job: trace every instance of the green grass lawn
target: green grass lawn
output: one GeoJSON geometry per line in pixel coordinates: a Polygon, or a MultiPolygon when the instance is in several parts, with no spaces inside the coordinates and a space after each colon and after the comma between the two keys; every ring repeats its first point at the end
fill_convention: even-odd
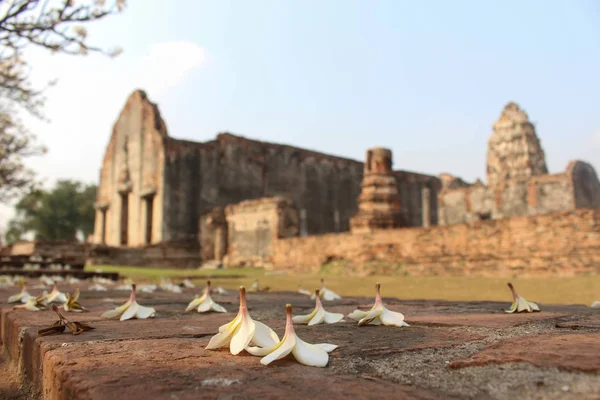
{"type": "MultiPolygon", "coordinates": [[[[299,286],[311,291],[320,286],[320,279],[324,278],[327,287],[343,296],[372,296],[374,292],[374,284],[379,281],[382,285],[382,295],[402,299],[431,299],[472,301],[479,300],[511,301],[512,297],[506,283],[509,279],[473,277],[448,277],[432,276],[424,277],[402,276],[380,276],[354,277],[332,272],[308,274],[284,274],[256,268],[209,270],[203,269],[156,269],[137,267],[128,267],[100,265],[85,267],[89,272],[100,268],[105,272],[118,272],[124,277],[129,277],[137,281],[147,281],[158,282],[161,277],[172,279],[175,284],[185,278],[189,278],[200,287],[209,276],[214,286],[220,285],[227,289],[233,289],[243,285],[249,287],[258,278],[261,287],[267,286],[276,291],[296,291],[299,286]]],[[[600,300],[600,275],[566,278],[534,278],[510,279],[520,294],[529,300],[549,304],[584,304],[589,306],[593,301],[600,300]]]]}

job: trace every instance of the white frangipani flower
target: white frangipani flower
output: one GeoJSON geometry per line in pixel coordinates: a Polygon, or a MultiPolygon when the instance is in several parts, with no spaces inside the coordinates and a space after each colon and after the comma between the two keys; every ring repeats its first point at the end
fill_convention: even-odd
{"type": "Polygon", "coordinates": [[[93,282],[106,285],[113,285],[115,282],[110,279],[101,277],[93,277],[92,280],[93,282]]]}
{"type": "MultiPolygon", "coordinates": [[[[324,279],[321,279],[321,287],[319,295],[322,300],[329,301],[337,300],[341,299],[341,296],[340,296],[334,292],[326,288],[324,284],[324,279]]],[[[315,299],[316,295],[312,293],[311,299],[315,299]]]]}
{"type": "Polygon", "coordinates": [[[134,318],[141,319],[145,319],[150,317],[154,317],[156,312],[154,308],[142,306],[137,303],[135,294],[137,285],[133,284],[131,294],[129,299],[126,303],[121,306],[114,309],[106,312],[102,314],[102,318],[115,319],[119,318],[121,322],[122,321],[134,318]]]}
{"type": "Polygon", "coordinates": [[[216,288],[215,291],[218,294],[224,295],[228,293],[227,291],[220,286],[216,288]]]}
{"type": "Polygon", "coordinates": [[[592,303],[591,308],[600,308],[600,301],[596,301],[592,303]]]}
{"type": "Polygon", "coordinates": [[[181,287],[172,283],[170,279],[161,279],[159,286],[160,289],[166,291],[174,293],[182,293],[182,291],[181,287]]]}
{"type": "Polygon", "coordinates": [[[221,306],[213,301],[210,295],[210,290],[211,280],[207,281],[207,286],[204,290],[202,296],[197,297],[189,303],[185,311],[186,312],[196,309],[200,313],[211,311],[226,313],[226,309],[221,306]]]}
{"type": "Polygon", "coordinates": [[[380,292],[380,284],[376,283],[376,298],[375,303],[369,311],[363,311],[358,309],[349,314],[347,317],[357,321],[359,326],[370,324],[373,325],[385,325],[402,327],[405,326],[409,326],[404,320],[404,315],[401,313],[388,310],[383,303],[380,292]]]}
{"type": "Polygon", "coordinates": [[[216,349],[225,346],[229,344],[231,354],[236,355],[248,347],[251,343],[257,346],[264,347],[270,347],[279,342],[279,338],[273,330],[264,324],[251,318],[248,312],[245,287],[241,286],[239,291],[240,295],[240,302],[238,314],[232,321],[218,328],[219,333],[213,336],[206,347],[206,349],[216,349]]]}
{"type": "Polygon", "coordinates": [[[507,283],[507,284],[511,291],[513,296],[513,302],[509,310],[503,310],[507,313],[522,312],[528,312],[541,311],[536,303],[530,302],[518,295],[511,282],[507,283]]]}
{"type": "Polygon", "coordinates": [[[312,344],[305,342],[298,337],[293,326],[292,308],[290,304],[286,304],[286,323],[285,334],[282,340],[275,345],[267,348],[250,347],[246,350],[251,354],[259,356],[264,356],[260,361],[262,365],[267,365],[276,360],[284,358],[291,353],[298,362],[307,366],[324,367],[328,364],[329,357],[328,353],[336,349],[337,345],[322,343],[324,344],[312,344]]]}
{"type": "Polygon", "coordinates": [[[14,285],[14,283],[13,278],[9,275],[0,275],[0,287],[9,287],[14,285]]]}
{"type": "Polygon", "coordinates": [[[60,303],[65,303],[67,300],[65,293],[59,291],[57,287],[57,284],[55,283],[51,292],[47,295],[46,300],[47,303],[51,303],[55,302],[60,303]]]}
{"type": "MultiPolygon", "coordinates": [[[[311,296],[312,294],[311,292],[305,289],[300,286],[299,285],[298,292],[299,293],[305,295],[311,296]]],[[[312,299],[314,299],[314,294],[313,297],[312,299]]]]}
{"type": "Polygon", "coordinates": [[[88,287],[88,290],[95,291],[107,291],[107,288],[98,283],[94,283],[88,287]]]}
{"type": "Polygon", "coordinates": [[[21,291],[17,294],[13,295],[8,298],[8,303],[16,303],[18,302],[25,303],[32,297],[28,292],[26,287],[23,283],[22,286],[21,291]]]}
{"type": "Polygon", "coordinates": [[[196,286],[192,281],[188,279],[184,279],[182,282],[182,285],[187,288],[195,288],[196,286]]]}
{"type": "Polygon", "coordinates": [[[25,303],[17,306],[14,306],[13,309],[24,309],[30,311],[36,311],[45,310],[46,308],[45,295],[43,295],[38,297],[30,296],[25,303]]]}
{"type": "Polygon", "coordinates": [[[343,322],[344,315],[340,313],[333,313],[325,311],[320,299],[319,294],[319,288],[315,292],[316,296],[315,297],[316,304],[314,310],[310,314],[294,316],[292,321],[295,323],[302,324],[306,324],[310,326],[323,323],[330,324],[342,321],[343,322]]]}
{"type": "Polygon", "coordinates": [[[54,281],[49,277],[46,275],[41,275],[39,279],[40,283],[41,283],[44,285],[49,286],[54,285],[54,281]]]}
{"type": "Polygon", "coordinates": [[[73,285],[79,283],[80,283],[80,279],[77,278],[72,276],[69,276],[67,280],[67,283],[71,285],[73,285]]]}

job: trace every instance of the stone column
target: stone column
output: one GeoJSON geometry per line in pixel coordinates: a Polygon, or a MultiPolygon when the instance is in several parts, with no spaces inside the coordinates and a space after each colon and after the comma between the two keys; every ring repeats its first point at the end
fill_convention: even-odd
{"type": "Polygon", "coordinates": [[[303,237],[308,235],[307,228],[307,212],[304,208],[300,210],[300,236],[303,237]]]}
{"type": "Polygon", "coordinates": [[[398,192],[397,182],[392,172],[392,151],[384,148],[374,148],[367,151],[367,159],[365,164],[363,180],[361,186],[361,193],[357,200],[359,211],[351,220],[351,232],[368,232],[377,229],[392,229],[406,225],[401,213],[400,198],[398,192]]]}
{"type": "Polygon", "coordinates": [[[430,196],[430,189],[427,187],[423,187],[422,190],[422,226],[425,227],[429,227],[431,222],[430,196]]]}

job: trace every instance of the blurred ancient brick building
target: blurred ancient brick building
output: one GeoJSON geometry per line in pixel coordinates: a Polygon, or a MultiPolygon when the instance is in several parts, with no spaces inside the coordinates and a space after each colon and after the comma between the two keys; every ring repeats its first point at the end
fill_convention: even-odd
{"type": "MultiPolygon", "coordinates": [[[[488,144],[487,185],[479,181],[473,185],[446,173],[438,177],[393,169],[392,152],[384,147],[367,150],[366,162],[362,162],[285,145],[261,142],[226,133],[219,134],[214,140],[201,143],[171,138],[156,106],[143,91],[136,90],[128,99],[113,129],[101,170],[96,205],[96,218],[91,262],[130,265],[192,267],[208,262],[227,265],[264,265],[285,259],[279,250],[294,237],[299,249],[311,239],[325,240],[324,234],[337,234],[330,244],[342,240],[349,245],[384,229],[392,236],[402,228],[419,228],[403,235],[445,237],[436,225],[471,223],[475,221],[570,211],[582,208],[600,208],[600,184],[592,165],[579,161],[571,162],[564,173],[549,175],[540,142],[525,112],[514,103],[507,104],[494,128],[488,144]]],[[[439,257],[425,252],[417,257],[439,257]]]]}
{"type": "Polygon", "coordinates": [[[470,185],[459,178],[444,173],[440,176],[443,188],[439,195],[439,205],[438,218],[440,225],[463,223],[480,220],[522,216],[532,216],[553,212],[589,208],[600,208],[600,183],[593,167],[588,163],[581,161],[571,161],[564,172],[556,174],[548,174],[544,153],[534,127],[527,115],[516,103],[510,102],[504,108],[499,118],[493,126],[493,133],[488,140],[487,161],[487,186],[480,181],[470,185]]]}
{"type": "MultiPolygon", "coordinates": [[[[200,217],[217,207],[223,207],[244,201],[266,197],[282,196],[291,201],[298,212],[298,235],[302,236],[322,233],[349,231],[350,219],[358,210],[357,199],[361,192],[364,163],[353,160],[289,146],[262,142],[226,133],[219,134],[214,140],[200,143],[171,138],[156,106],[143,91],[137,90],[129,97],[113,129],[101,170],[96,209],[96,221],[93,243],[112,246],[133,247],[169,242],[200,242],[200,217]]],[[[396,180],[406,227],[423,225],[422,192],[427,192],[427,224],[437,224],[437,193],[442,185],[437,177],[403,171],[389,171],[396,180]]]]}

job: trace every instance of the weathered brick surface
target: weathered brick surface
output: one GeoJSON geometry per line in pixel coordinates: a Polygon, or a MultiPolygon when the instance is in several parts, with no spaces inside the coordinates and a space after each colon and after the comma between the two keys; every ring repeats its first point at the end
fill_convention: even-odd
{"type": "Polygon", "coordinates": [[[378,273],[393,272],[406,272],[417,275],[438,274],[496,276],[510,276],[514,274],[521,276],[559,275],[566,276],[598,272],[600,268],[600,209],[556,213],[534,217],[523,217],[435,227],[390,230],[361,235],[343,234],[284,239],[274,242],[274,268],[283,270],[316,271],[329,260],[343,259],[354,265],[364,267],[365,274],[376,268],[378,273]]]}
{"type": "MultiPolygon", "coordinates": [[[[244,353],[233,357],[226,349],[207,352],[204,348],[219,326],[234,317],[237,307],[237,295],[216,296],[217,301],[233,312],[225,314],[182,313],[193,291],[178,295],[170,293],[139,294],[141,303],[155,306],[158,316],[152,320],[102,321],[97,315],[109,306],[101,301],[105,296],[122,298],[122,293],[114,291],[102,293],[83,291],[81,300],[93,310],[87,314],[67,314],[71,318],[89,321],[97,329],[74,336],[70,334],[36,337],[37,328],[55,320],[51,312],[4,311],[1,324],[22,328],[22,340],[2,343],[12,363],[19,368],[21,383],[29,398],[63,400],[132,398],[157,399],[236,398],[257,397],[266,399],[293,398],[333,399],[337,398],[430,399],[480,399],[545,398],[594,399],[600,394],[600,368],[597,357],[598,327],[585,325],[575,332],[554,327],[561,323],[596,320],[595,310],[584,307],[542,305],[542,313],[507,315],[498,314],[498,308],[509,304],[493,302],[400,301],[388,298],[383,299],[390,309],[404,312],[411,327],[359,326],[350,321],[330,325],[296,326],[296,333],[307,342],[338,344],[326,368],[312,368],[300,365],[290,358],[263,367],[257,358],[244,353]],[[459,324],[448,324],[449,319],[456,319],[459,324]]],[[[248,300],[252,317],[267,324],[281,336],[284,328],[284,305],[291,302],[296,314],[308,312],[314,304],[308,297],[295,293],[249,293],[248,300]]],[[[328,310],[346,313],[358,306],[372,302],[371,298],[346,297],[338,301],[325,303],[328,310]]]]}
{"type": "Polygon", "coordinates": [[[596,332],[585,334],[547,334],[533,335],[522,338],[510,339],[497,343],[486,348],[469,359],[455,361],[448,366],[452,368],[462,368],[470,366],[479,366],[491,363],[527,362],[540,367],[551,367],[588,372],[600,372],[600,335],[596,332]]]}

